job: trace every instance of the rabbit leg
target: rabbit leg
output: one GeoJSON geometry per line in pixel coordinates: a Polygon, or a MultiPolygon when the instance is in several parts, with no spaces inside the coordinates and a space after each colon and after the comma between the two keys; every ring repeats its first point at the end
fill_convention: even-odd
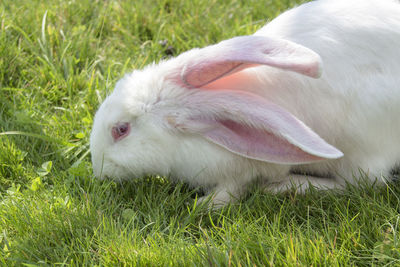
{"type": "Polygon", "coordinates": [[[288,191],[294,187],[298,192],[303,193],[310,187],[310,184],[317,189],[322,190],[343,188],[344,184],[343,181],[339,180],[335,178],[326,178],[309,176],[305,175],[292,174],[287,176],[284,180],[278,182],[270,183],[265,183],[265,189],[266,191],[275,193],[288,191]]]}
{"type": "Polygon", "coordinates": [[[223,186],[217,186],[216,188],[212,190],[206,195],[198,199],[198,204],[209,200],[209,207],[212,209],[217,209],[221,208],[231,202],[233,202],[239,198],[241,194],[241,189],[244,187],[233,187],[232,189],[232,186],[227,187],[223,186]]]}

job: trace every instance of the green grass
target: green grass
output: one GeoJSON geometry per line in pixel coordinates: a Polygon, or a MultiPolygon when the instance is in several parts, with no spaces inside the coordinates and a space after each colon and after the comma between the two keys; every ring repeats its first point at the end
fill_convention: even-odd
{"type": "Polygon", "coordinates": [[[64,265],[79,266],[85,265],[112,266],[119,265],[160,266],[222,266],[285,265],[320,266],[343,265],[366,266],[400,265],[399,213],[400,201],[400,186],[394,183],[384,188],[361,184],[359,188],[349,186],[343,193],[310,191],[306,195],[288,194],[271,195],[255,188],[242,200],[219,211],[209,211],[195,203],[196,191],[183,184],[173,184],[164,178],[148,177],[119,184],[109,181],[99,182],[92,175],[88,142],[93,116],[99,104],[120,77],[128,71],[197,46],[203,46],[237,35],[250,34],[287,8],[295,5],[297,1],[217,0],[112,1],[96,0],[63,1],[59,0],[3,0],[0,4],[0,266],[64,265]]]}

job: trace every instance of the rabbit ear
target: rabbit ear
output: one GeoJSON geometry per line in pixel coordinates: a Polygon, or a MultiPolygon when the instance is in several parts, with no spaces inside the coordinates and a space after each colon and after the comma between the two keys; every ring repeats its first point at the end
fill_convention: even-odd
{"type": "Polygon", "coordinates": [[[322,69],[321,64],[321,60],[318,54],[303,46],[286,40],[262,36],[251,35],[236,37],[205,48],[190,51],[180,56],[184,66],[181,72],[181,79],[186,86],[190,88],[198,88],[206,85],[216,80],[244,69],[250,67],[261,64],[275,67],[300,73],[315,78],[319,77],[322,69]]]}
{"type": "Polygon", "coordinates": [[[189,105],[191,109],[197,111],[198,115],[192,115],[181,120],[168,120],[176,127],[183,131],[198,134],[232,152],[248,158],[269,162],[288,164],[308,163],[325,159],[333,159],[343,156],[342,152],[327,143],[298,119],[284,109],[257,96],[247,93],[236,91],[209,91],[190,95],[185,105],[189,105]]]}

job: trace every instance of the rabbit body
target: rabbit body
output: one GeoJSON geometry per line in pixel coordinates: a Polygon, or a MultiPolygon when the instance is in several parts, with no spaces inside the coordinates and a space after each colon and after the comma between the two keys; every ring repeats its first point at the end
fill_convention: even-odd
{"type": "Polygon", "coordinates": [[[257,92],[288,110],[321,136],[344,153],[344,158],[295,167],[294,169],[311,173],[329,173],[350,180],[354,174],[359,175],[359,168],[366,172],[372,179],[384,177],[389,178],[390,172],[400,161],[400,89],[400,58],[398,48],[400,44],[400,5],[398,1],[332,1],[326,0],[309,3],[289,11],[259,30],[256,34],[274,36],[290,40],[310,48],[321,56],[325,73],[318,79],[298,79],[298,74],[291,73],[283,82],[281,77],[270,75],[265,79],[275,84],[257,92]]]}
{"type": "Polygon", "coordinates": [[[115,90],[103,103],[96,114],[91,137],[92,160],[95,176],[128,179],[147,174],[168,175],[173,178],[211,189],[214,203],[223,204],[244,192],[248,183],[259,177],[268,189],[275,191],[287,190],[293,184],[304,190],[310,184],[322,189],[340,187],[346,182],[355,183],[361,169],[372,180],[385,181],[400,160],[400,36],[400,3],[389,0],[321,0],[307,3],[283,13],[251,36],[235,38],[201,49],[193,49],[175,58],[152,65],[127,75],[117,83],[115,90]],[[260,55],[257,51],[268,55],[264,60],[260,55]],[[129,135],[123,132],[125,126],[129,128],[129,135]]]}

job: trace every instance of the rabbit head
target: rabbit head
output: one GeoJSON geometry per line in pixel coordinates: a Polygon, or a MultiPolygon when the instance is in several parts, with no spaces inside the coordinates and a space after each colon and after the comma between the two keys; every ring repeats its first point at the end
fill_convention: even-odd
{"type": "Polygon", "coordinates": [[[225,83],[219,83],[217,89],[211,86],[214,82],[229,78],[234,74],[251,85],[257,78],[245,69],[265,65],[316,78],[321,74],[321,61],[319,56],[308,48],[285,40],[261,36],[241,36],[207,47],[188,51],[175,58],[152,65],[127,75],[117,83],[114,91],[101,105],[95,117],[90,142],[94,172],[97,177],[110,177],[116,179],[124,179],[149,174],[171,175],[182,178],[195,177],[203,173],[205,178],[199,180],[201,185],[207,178],[208,183],[218,183],[218,179],[236,174],[231,171],[249,172],[243,164],[254,162],[263,164],[280,165],[300,164],[341,157],[342,153],[322,139],[302,122],[283,108],[253,93],[229,89],[229,80],[225,83]]]}

